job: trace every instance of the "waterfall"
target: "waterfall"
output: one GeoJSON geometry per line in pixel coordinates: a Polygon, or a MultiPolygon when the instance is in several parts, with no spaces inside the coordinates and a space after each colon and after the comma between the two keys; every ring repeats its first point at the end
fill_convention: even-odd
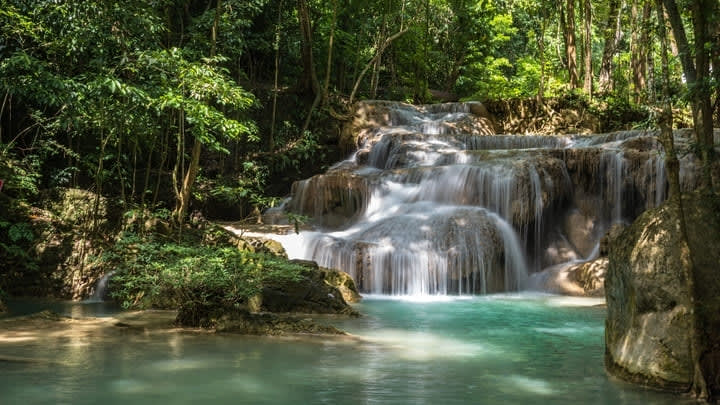
{"type": "Polygon", "coordinates": [[[107,296],[107,289],[110,279],[117,271],[110,271],[98,279],[91,297],[86,300],[86,302],[100,302],[104,301],[107,296]]]}
{"type": "Polygon", "coordinates": [[[600,135],[525,136],[492,134],[487,120],[478,113],[478,103],[451,103],[434,106],[412,106],[400,103],[376,102],[376,115],[357,134],[359,147],[348,160],[336,164],[324,174],[296,183],[286,209],[312,217],[316,230],[278,237],[291,258],[316,260],[321,266],[341,269],[353,276],[362,292],[399,295],[476,294],[522,290],[530,274],[561,263],[597,256],[599,240],[612,223],[630,221],[644,209],[660,204],[665,198],[664,160],[652,133],[633,130],[600,135]]]}

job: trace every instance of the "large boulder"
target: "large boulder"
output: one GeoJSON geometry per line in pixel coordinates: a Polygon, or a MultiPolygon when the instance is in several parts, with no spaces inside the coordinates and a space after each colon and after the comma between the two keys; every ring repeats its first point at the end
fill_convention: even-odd
{"type": "Polygon", "coordinates": [[[610,261],[605,285],[608,311],[606,326],[606,366],[611,373],[634,382],[676,391],[687,391],[693,385],[695,391],[705,385],[710,396],[720,395],[720,297],[717,293],[720,289],[718,266],[720,262],[720,196],[700,193],[687,193],[683,199],[683,210],[687,233],[687,243],[683,240],[678,218],[680,210],[677,202],[673,200],[643,214],[631,225],[610,242],[610,261]]]}
{"type": "Polygon", "coordinates": [[[315,262],[309,261],[293,260],[293,262],[303,264],[308,270],[303,278],[293,281],[286,281],[276,284],[266,285],[259,296],[254,299],[254,308],[263,312],[323,314],[336,314],[358,316],[358,312],[349,306],[344,296],[348,296],[351,299],[358,299],[357,291],[351,278],[340,275],[338,271],[321,268],[315,262]]]}
{"type": "Polygon", "coordinates": [[[676,391],[686,391],[692,382],[692,363],[690,349],[690,332],[693,328],[691,298],[684,267],[687,256],[683,250],[676,205],[666,204],[659,208],[647,211],[610,243],[609,264],[605,284],[607,303],[606,340],[606,365],[610,373],[630,381],[676,391]]]}

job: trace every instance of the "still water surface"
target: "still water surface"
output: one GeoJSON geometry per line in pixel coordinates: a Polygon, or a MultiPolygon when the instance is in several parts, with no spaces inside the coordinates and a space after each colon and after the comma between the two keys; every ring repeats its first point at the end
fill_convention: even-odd
{"type": "MultiPolygon", "coordinates": [[[[604,307],[588,306],[597,302],[544,295],[519,294],[446,299],[413,300],[370,297],[356,307],[366,315],[359,319],[338,321],[334,323],[360,339],[287,339],[189,333],[144,333],[132,332],[85,337],[55,336],[29,341],[0,342],[0,355],[44,359],[37,363],[0,362],[0,404],[268,404],[675,404],[689,402],[684,398],[637,388],[608,378],[602,368],[604,307]]],[[[73,304],[54,309],[70,314],[111,314],[113,310],[104,305],[73,304]]]]}

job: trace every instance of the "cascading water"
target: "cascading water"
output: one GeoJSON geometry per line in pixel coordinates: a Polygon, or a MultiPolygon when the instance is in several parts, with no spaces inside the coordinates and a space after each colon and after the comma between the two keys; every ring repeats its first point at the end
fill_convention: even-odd
{"type": "Polygon", "coordinates": [[[110,271],[97,280],[94,290],[90,298],[87,299],[86,302],[103,302],[107,298],[108,292],[108,286],[110,279],[117,271],[110,271]]]}
{"type": "Polygon", "coordinates": [[[630,220],[644,209],[661,203],[665,195],[664,164],[656,143],[646,132],[631,131],[595,136],[535,136],[493,135],[487,120],[475,114],[478,103],[456,103],[417,107],[383,102],[381,111],[358,136],[359,149],[348,160],[338,163],[325,174],[297,183],[285,209],[312,217],[319,230],[279,237],[291,258],[311,259],[323,266],[341,269],[351,274],[363,292],[395,295],[474,294],[519,290],[525,287],[529,274],[559,263],[594,256],[600,238],[612,223],[630,220]]]}

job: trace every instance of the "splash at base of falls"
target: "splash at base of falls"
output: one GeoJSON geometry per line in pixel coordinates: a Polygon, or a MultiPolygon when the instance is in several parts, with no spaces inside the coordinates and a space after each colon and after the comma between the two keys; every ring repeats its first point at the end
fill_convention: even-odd
{"type": "Polygon", "coordinates": [[[333,166],[327,173],[296,183],[286,210],[311,217],[316,230],[279,237],[290,257],[317,261],[321,266],[337,268],[349,273],[364,293],[415,296],[482,294],[521,290],[528,287],[528,276],[549,267],[591,256],[600,239],[613,223],[628,222],[644,210],[664,201],[666,186],[662,150],[651,132],[629,131],[601,135],[549,136],[493,135],[477,104],[450,103],[438,106],[416,106],[380,102],[377,116],[364,118],[374,126],[364,126],[357,137],[360,146],[349,159],[333,166]]]}
{"type": "Polygon", "coordinates": [[[527,277],[526,268],[517,237],[511,227],[502,218],[480,207],[462,206],[445,206],[424,202],[400,205],[393,210],[382,211],[346,230],[333,232],[303,232],[298,235],[288,235],[276,237],[283,243],[290,258],[311,258],[324,267],[342,269],[350,274],[363,291],[378,294],[403,295],[480,294],[521,289],[527,277]]]}

